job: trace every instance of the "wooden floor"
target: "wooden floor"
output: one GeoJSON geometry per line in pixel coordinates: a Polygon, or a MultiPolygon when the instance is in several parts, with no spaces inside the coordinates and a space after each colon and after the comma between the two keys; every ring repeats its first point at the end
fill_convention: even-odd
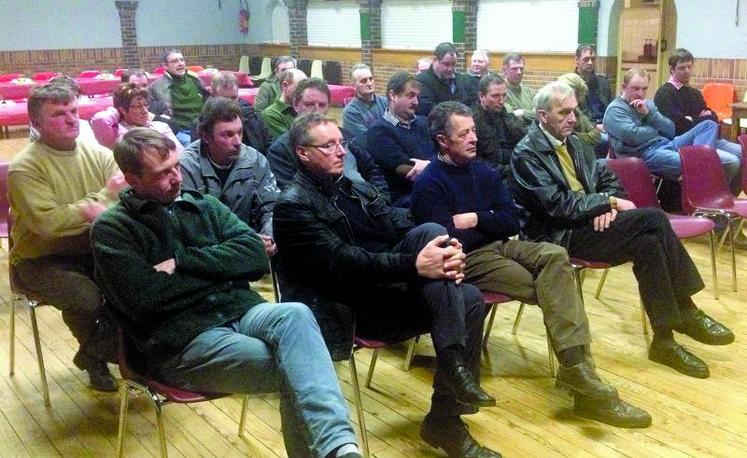
{"type": "MultiPolygon", "coordinates": [[[[585,284],[586,303],[594,341],[593,345],[600,376],[617,387],[623,398],[651,412],[654,424],[646,430],[624,430],[573,417],[569,396],[555,389],[548,373],[546,341],[539,308],[528,306],[516,337],[509,333],[519,303],[501,304],[482,363],[483,386],[498,399],[498,406],[465,418],[476,439],[508,456],[676,456],[747,456],[747,251],[737,253],[739,293],[731,290],[728,250],[722,250],[718,261],[720,300],[713,299],[706,239],[685,243],[706,281],[706,289],[695,296],[697,305],[732,328],[738,339],[728,347],[709,347],[682,336],[678,339],[710,364],[711,378],[704,380],[690,378],[647,360],[636,286],[629,265],[612,269],[599,301],[592,296],[600,275],[590,271],[585,284]]],[[[7,253],[0,249],[0,294],[5,302],[0,307],[0,456],[112,456],[116,451],[119,394],[101,394],[86,387],[87,378],[70,363],[77,345],[55,309],[43,306],[38,312],[52,405],[44,408],[27,310],[17,310],[16,374],[8,376],[9,291],[7,281],[7,253]]],[[[231,398],[186,406],[166,406],[164,413],[170,456],[284,456],[276,395],[251,397],[245,440],[236,436],[240,398],[231,398]]],[[[405,347],[397,347],[384,351],[378,362],[372,389],[362,388],[372,454],[378,457],[420,457],[441,456],[418,438],[419,425],[429,406],[432,358],[418,356],[409,372],[401,370],[405,347]]],[[[157,456],[158,450],[153,412],[143,398],[132,401],[125,448],[127,456],[157,456]]],[[[340,382],[352,415],[356,419],[347,363],[337,364],[340,382]]],[[[360,380],[368,369],[370,352],[361,352],[357,357],[360,380]]],[[[13,140],[1,140],[0,157],[14,147],[13,140]]],[[[420,342],[419,351],[432,352],[427,342],[420,342]]],[[[18,143],[24,134],[11,131],[18,143]]]]}

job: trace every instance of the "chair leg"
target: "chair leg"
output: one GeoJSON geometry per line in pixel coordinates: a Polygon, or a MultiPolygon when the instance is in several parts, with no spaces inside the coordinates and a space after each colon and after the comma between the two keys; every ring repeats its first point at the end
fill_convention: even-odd
{"type": "Polygon", "coordinates": [[[487,325],[485,328],[484,333],[482,345],[484,349],[487,349],[488,340],[491,332],[495,317],[497,310],[497,304],[490,304],[491,309],[490,314],[487,325]]]}
{"type": "Polygon", "coordinates": [[[30,315],[37,357],[38,366],[41,380],[45,406],[50,407],[50,399],[43,356],[35,310],[38,304],[33,301],[29,301],[29,305],[30,315]]]}
{"type": "Polygon", "coordinates": [[[737,290],[736,261],[735,248],[735,230],[731,226],[731,217],[729,221],[729,226],[727,230],[729,234],[731,249],[732,273],[732,288],[735,293],[737,290]]]}
{"type": "Polygon", "coordinates": [[[577,290],[581,299],[582,303],[585,303],[584,298],[582,286],[583,279],[582,275],[584,267],[573,267],[573,275],[577,290]]]}
{"type": "Polygon", "coordinates": [[[711,266],[713,286],[714,299],[719,300],[719,295],[718,282],[716,270],[716,259],[715,236],[715,232],[712,230],[709,234],[710,251],[711,259],[711,266]]]}
{"type": "Polygon", "coordinates": [[[9,318],[10,323],[9,324],[9,375],[14,376],[15,345],[15,307],[18,297],[16,294],[12,294],[10,303],[9,318]]]}
{"type": "Polygon", "coordinates": [[[648,332],[647,319],[646,311],[644,306],[642,297],[640,297],[641,320],[642,324],[642,329],[644,336],[648,336],[648,332]]]}
{"type": "Polygon", "coordinates": [[[524,302],[521,302],[513,325],[511,333],[512,335],[516,335],[518,327],[522,318],[525,305],[524,302]]]}
{"type": "Polygon", "coordinates": [[[117,457],[120,458],[123,456],[123,448],[124,436],[126,428],[126,423],[128,414],[129,394],[128,385],[126,381],[120,381],[120,395],[121,399],[120,404],[120,410],[118,430],[117,457]]]}
{"type": "Polygon", "coordinates": [[[377,360],[378,359],[379,349],[374,349],[372,353],[372,356],[367,376],[366,383],[366,388],[370,388],[377,360]]]}
{"type": "Polygon", "coordinates": [[[242,438],[244,437],[245,426],[248,407],[249,398],[248,394],[243,397],[240,417],[239,426],[238,436],[242,438]]]}
{"type": "Polygon", "coordinates": [[[365,419],[358,380],[357,372],[354,353],[351,353],[349,363],[351,382],[353,387],[356,409],[358,420],[359,433],[361,441],[363,454],[364,458],[369,458],[370,455],[367,435],[365,423],[365,419]]]}
{"type": "Polygon", "coordinates": [[[414,355],[414,351],[417,339],[417,337],[411,340],[409,344],[407,353],[405,358],[403,362],[403,371],[409,371],[410,366],[412,362],[414,355]]]}
{"type": "Polygon", "coordinates": [[[603,272],[602,276],[595,292],[595,299],[599,299],[603,287],[606,280],[609,269],[610,268],[605,268],[603,272]]]}
{"type": "Polygon", "coordinates": [[[555,358],[552,343],[548,332],[546,335],[548,351],[549,365],[550,376],[551,378],[555,377],[556,372],[555,363],[555,358]]]}
{"type": "Polygon", "coordinates": [[[160,454],[162,458],[168,458],[167,445],[165,431],[163,423],[162,412],[162,404],[155,393],[150,392],[150,398],[153,404],[156,417],[156,421],[159,439],[160,454]]]}

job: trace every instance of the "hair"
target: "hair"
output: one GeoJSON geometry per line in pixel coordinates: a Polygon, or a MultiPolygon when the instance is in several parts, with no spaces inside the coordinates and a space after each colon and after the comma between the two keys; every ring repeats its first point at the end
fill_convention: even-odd
{"type": "Polygon", "coordinates": [[[387,84],[386,92],[389,99],[389,94],[393,91],[395,95],[400,95],[405,91],[408,84],[412,85],[414,87],[419,89],[421,86],[420,82],[411,74],[405,71],[397,71],[392,75],[387,84]]]}
{"type": "Polygon", "coordinates": [[[650,80],[649,74],[645,69],[637,68],[632,68],[627,71],[623,77],[623,84],[627,85],[631,80],[635,76],[637,76],[650,80]]]}
{"type": "Polygon", "coordinates": [[[65,75],[61,75],[50,79],[47,84],[56,85],[66,87],[70,89],[74,93],[76,97],[80,94],[80,85],[72,77],[65,75]]]}
{"type": "Polygon", "coordinates": [[[295,69],[289,69],[280,74],[278,80],[281,85],[284,83],[292,83],[301,75],[306,75],[303,71],[293,68],[295,69]]]}
{"type": "Polygon", "coordinates": [[[128,109],[133,100],[138,97],[142,97],[148,102],[150,98],[148,90],[140,87],[133,83],[120,83],[116,88],[113,94],[113,107],[119,109],[128,109]]]}
{"type": "Polygon", "coordinates": [[[472,53],[471,58],[473,58],[477,56],[482,57],[488,62],[490,60],[488,51],[485,49],[478,49],[480,50],[476,50],[472,53]]]}
{"type": "Polygon", "coordinates": [[[183,53],[179,50],[175,48],[170,48],[163,53],[162,58],[162,62],[165,64],[169,63],[168,62],[168,56],[176,53],[181,54],[183,53]]]}
{"type": "Polygon", "coordinates": [[[567,84],[560,81],[554,81],[542,87],[536,94],[533,101],[535,111],[541,110],[546,112],[551,110],[556,99],[562,102],[571,96],[574,96],[574,90],[567,84]]]}
{"type": "Polygon", "coordinates": [[[582,54],[586,51],[588,51],[592,53],[592,54],[596,54],[596,52],[594,46],[589,44],[580,44],[577,48],[575,52],[575,56],[576,58],[580,58],[582,54]]]}
{"type": "Polygon", "coordinates": [[[315,77],[310,77],[312,78],[307,78],[299,82],[294,91],[293,96],[293,102],[294,104],[298,103],[301,99],[305,90],[311,88],[316,89],[326,95],[329,102],[331,99],[331,94],[327,84],[323,79],[315,77]]]}
{"type": "Polygon", "coordinates": [[[453,43],[449,42],[441,42],[435,49],[434,54],[437,60],[442,60],[445,55],[452,53],[458,55],[457,49],[453,43]]]}
{"type": "Polygon", "coordinates": [[[121,171],[126,174],[140,176],[142,172],[142,157],[144,153],[152,154],[155,153],[164,158],[168,156],[170,152],[176,149],[175,143],[164,135],[152,129],[139,127],[134,128],[127,132],[119,142],[114,145],[113,152],[114,158],[121,171]]]}
{"type": "Polygon", "coordinates": [[[509,65],[511,61],[520,61],[525,62],[525,60],[522,55],[521,55],[517,53],[509,53],[504,56],[502,64],[505,67],[509,65]]]}
{"type": "Polygon", "coordinates": [[[583,79],[578,74],[574,73],[567,73],[559,76],[557,81],[565,83],[573,89],[578,100],[585,99],[588,93],[588,87],[583,79]]]}
{"type": "Polygon", "coordinates": [[[354,73],[358,70],[369,70],[370,72],[370,67],[367,65],[363,63],[358,63],[353,66],[350,73],[351,78],[354,82],[354,73]]]}
{"type": "Polygon", "coordinates": [[[287,55],[283,55],[272,59],[271,67],[272,67],[273,72],[276,72],[280,64],[288,62],[292,62],[295,68],[297,64],[296,63],[296,59],[292,57],[287,55]]]}
{"type": "Polygon", "coordinates": [[[223,97],[210,97],[204,104],[198,119],[197,132],[200,137],[212,135],[215,124],[219,122],[229,122],[234,121],[237,117],[241,119],[242,113],[241,107],[237,101],[223,97]]]}
{"type": "Polygon", "coordinates": [[[219,88],[223,87],[238,88],[238,81],[235,75],[231,73],[225,72],[219,72],[214,75],[211,81],[211,86],[214,92],[219,88]]]}
{"type": "Polygon", "coordinates": [[[506,84],[505,80],[502,76],[495,74],[488,74],[481,78],[478,84],[478,92],[484,95],[487,94],[489,87],[494,84],[497,85],[506,84]]]}
{"type": "Polygon", "coordinates": [[[148,75],[144,70],[140,68],[134,69],[128,69],[123,72],[121,76],[121,83],[129,83],[130,78],[133,76],[146,77],[147,79],[148,75]]]}
{"type": "Polygon", "coordinates": [[[472,117],[472,110],[462,103],[454,101],[446,101],[438,104],[433,108],[428,116],[429,128],[430,135],[435,142],[437,135],[444,135],[448,138],[451,134],[451,125],[450,120],[452,116],[467,116],[472,117]]]}
{"type": "Polygon", "coordinates": [[[289,131],[289,139],[292,151],[295,153],[296,148],[300,145],[308,144],[312,141],[309,132],[314,127],[331,122],[337,125],[335,118],[317,112],[313,112],[296,118],[293,123],[289,131]]]}
{"type": "Polygon", "coordinates": [[[670,69],[674,69],[677,64],[685,62],[694,62],[694,57],[691,52],[686,49],[682,48],[676,48],[673,52],[668,59],[668,64],[670,69]]]}
{"type": "Polygon", "coordinates": [[[28,101],[27,107],[30,119],[37,122],[41,113],[42,106],[46,103],[62,104],[66,104],[77,98],[72,89],[64,85],[56,84],[46,84],[46,85],[32,89],[28,101]]]}

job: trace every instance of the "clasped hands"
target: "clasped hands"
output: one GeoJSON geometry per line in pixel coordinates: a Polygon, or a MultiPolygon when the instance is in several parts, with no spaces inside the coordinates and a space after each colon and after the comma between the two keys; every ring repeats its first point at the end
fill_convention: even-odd
{"type": "Polygon", "coordinates": [[[617,209],[612,209],[608,212],[593,218],[592,223],[595,231],[602,232],[610,227],[611,223],[615,220],[619,210],[620,211],[630,210],[636,208],[635,204],[631,201],[623,199],[617,198],[617,209]]]}
{"type": "Polygon", "coordinates": [[[458,285],[464,278],[464,272],[466,256],[462,250],[462,245],[457,239],[451,238],[447,235],[442,235],[435,238],[425,245],[418,254],[416,260],[416,267],[419,275],[426,278],[437,279],[445,278],[455,280],[458,285]]]}

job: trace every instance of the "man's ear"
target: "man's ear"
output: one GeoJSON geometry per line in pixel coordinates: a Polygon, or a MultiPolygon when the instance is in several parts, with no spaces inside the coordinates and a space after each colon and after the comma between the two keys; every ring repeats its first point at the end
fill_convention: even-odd
{"type": "Polygon", "coordinates": [[[308,162],[309,161],[308,152],[303,146],[299,145],[296,148],[296,154],[300,161],[304,162],[308,162]]]}
{"type": "Polygon", "coordinates": [[[447,149],[448,145],[448,141],[447,137],[443,134],[438,134],[436,137],[437,144],[439,145],[440,149],[444,149],[443,150],[447,149]]]}
{"type": "Polygon", "coordinates": [[[124,173],[124,178],[127,183],[132,187],[135,187],[135,183],[136,183],[138,178],[134,175],[130,173],[124,173]]]}
{"type": "Polygon", "coordinates": [[[547,124],[547,113],[543,110],[537,110],[536,113],[537,117],[543,124],[547,124]]]}

